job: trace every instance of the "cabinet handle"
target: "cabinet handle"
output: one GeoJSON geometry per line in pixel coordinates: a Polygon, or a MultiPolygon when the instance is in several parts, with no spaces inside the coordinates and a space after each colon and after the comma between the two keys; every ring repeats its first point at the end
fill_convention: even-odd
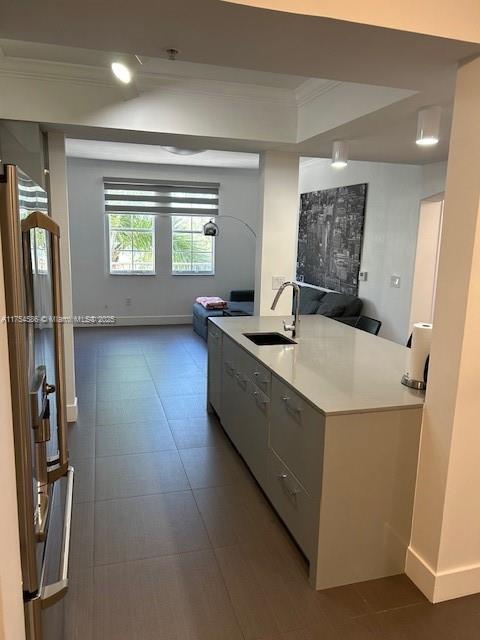
{"type": "Polygon", "coordinates": [[[261,404],[267,404],[269,403],[269,399],[265,397],[260,396],[260,392],[258,391],[253,391],[253,395],[258,403],[261,404]]]}
{"type": "Polygon", "coordinates": [[[241,372],[237,372],[235,375],[235,377],[239,386],[243,387],[245,390],[247,383],[248,379],[242,376],[241,372]]]}
{"type": "Polygon", "coordinates": [[[291,404],[291,398],[287,396],[283,396],[282,399],[285,403],[287,409],[298,414],[300,414],[302,410],[300,407],[297,407],[291,404]]]}
{"type": "Polygon", "coordinates": [[[290,496],[294,497],[301,491],[297,488],[292,488],[287,485],[286,480],[288,480],[288,474],[284,473],[282,473],[278,475],[278,477],[281,481],[283,485],[286,489],[290,496]]]}
{"type": "Polygon", "coordinates": [[[254,370],[253,375],[256,379],[256,383],[258,386],[262,386],[266,389],[268,388],[269,380],[267,379],[259,380],[260,372],[254,370]]]}

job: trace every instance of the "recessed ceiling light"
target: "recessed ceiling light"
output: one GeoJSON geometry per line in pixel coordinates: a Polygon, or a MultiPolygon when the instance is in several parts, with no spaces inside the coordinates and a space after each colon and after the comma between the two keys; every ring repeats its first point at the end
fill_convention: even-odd
{"type": "Polygon", "coordinates": [[[342,168],[347,167],[349,146],[347,141],[334,141],[332,151],[332,159],[331,166],[334,168],[342,168]]]}
{"type": "Polygon", "coordinates": [[[162,146],[162,148],[168,152],[176,155],[187,156],[199,154],[206,151],[203,149],[195,149],[181,148],[173,146],[162,146]]]}
{"type": "Polygon", "coordinates": [[[417,129],[416,144],[420,146],[433,146],[439,143],[439,137],[441,114],[441,108],[438,106],[433,106],[419,111],[417,122],[417,129]]]}
{"type": "Polygon", "coordinates": [[[124,64],[120,62],[116,61],[111,64],[111,68],[113,73],[117,79],[121,81],[122,83],[127,84],[131,82],[132,76],[130,69],[124,64]]]}

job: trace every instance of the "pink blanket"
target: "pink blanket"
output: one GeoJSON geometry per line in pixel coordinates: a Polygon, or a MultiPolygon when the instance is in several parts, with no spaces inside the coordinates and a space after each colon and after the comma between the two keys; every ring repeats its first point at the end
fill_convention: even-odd
{"type": "Polygon", "coordinates": [[[228,307],[228,303],[219,297],[215,296],[208,297],[207,295],[203,297],[197,297],[196,302],[200,304],[207,309],[223,309],[228,307]]]}

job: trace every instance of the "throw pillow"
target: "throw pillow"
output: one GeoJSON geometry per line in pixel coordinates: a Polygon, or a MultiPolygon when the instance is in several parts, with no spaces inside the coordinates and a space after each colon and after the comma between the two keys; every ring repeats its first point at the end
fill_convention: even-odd
{"type": "Polygon", "coordinates": [[[319,290],[312,287],[302,286],[300,288],[300,314],[303,315],[315,314],[319,306],[321,300],[324,296],[325,292],[319,290]]]}

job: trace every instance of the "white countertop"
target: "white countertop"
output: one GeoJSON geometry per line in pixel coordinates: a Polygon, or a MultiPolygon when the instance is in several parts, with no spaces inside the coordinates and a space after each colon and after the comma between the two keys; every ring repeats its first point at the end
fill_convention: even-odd
{"type": "Polygon", "coordinates": [[[409,350],[405,347],[319,315],[301,316],[299,336],[295,338],[296,345],[257,346],[242,334],[274,331],[291,336],[283,331],[283,319],[290,320],[292,316],[264,316],[216,317],[209,319],[227,335],[279,377],[294,388],[300,395],[326,415],[419,408],[423,407],[425,393],[406,388],[400,381],[407,368],[409,350]]]}

